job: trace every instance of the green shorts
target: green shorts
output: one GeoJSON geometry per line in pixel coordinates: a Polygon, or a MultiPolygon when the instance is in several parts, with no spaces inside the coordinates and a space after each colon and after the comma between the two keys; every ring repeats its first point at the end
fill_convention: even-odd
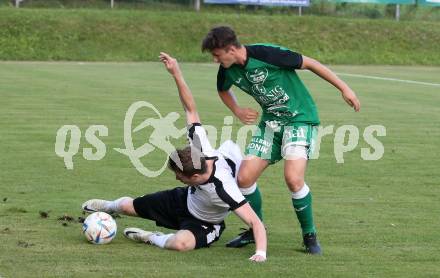
{"type": "Polygon", "coordinates": [[[317,125],[314,125],[302,123],[293,123],[285,125],[280,125],[268,123],[261,121],[257,129],[254,133],[250,142],[246,148],[245,155],[253,155],[268,161],[270,164],[274,164],[283,158],[286,147],[293,145],[306,147],[307,151],[307,158],[311,157],[315,144],[318,130],[317,125]]]}

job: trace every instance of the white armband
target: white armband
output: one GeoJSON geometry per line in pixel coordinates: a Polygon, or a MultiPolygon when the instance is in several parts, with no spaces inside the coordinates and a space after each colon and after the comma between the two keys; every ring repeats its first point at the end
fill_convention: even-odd
{"type": "Polygon", "coordinates": [[[266,251],[257,250],[255,254],[256,255],[258,255],[262,257],[266,258],[266,251]]]}

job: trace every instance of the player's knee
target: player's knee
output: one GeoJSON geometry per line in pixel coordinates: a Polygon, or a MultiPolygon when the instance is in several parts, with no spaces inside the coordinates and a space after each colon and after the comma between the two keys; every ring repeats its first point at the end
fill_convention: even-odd
{"type": "Polygon", "coordinates": [[[304,178],[299,176],[292,175],[284,177],[289,188],[292,192],[296,192],[300,190],[304,185],[304,178]]]}
{"type": "Polygon", "coordinates": [[[132,213],[134,210],[133,203],[133,199],[129,197],[127,197],[123,199],[120,204],[120,208],[123,213],[128,214],[132,213]]]}
{"type": "Polygon", "coordinates": [[[246,188],[252,186],[255,182],[253,178],[248,175],[241,173],[242,174],[239,173],[238,177],[237,175],[237,182],[239,187],[242,188],[246,188]]]}
{"type": "Polygon", "coordinates": [[[180,252],[188,251],[194,249],[192,245],[187,241],[182,239],[176,239],[173,243],[173,249],[180,252]]]}

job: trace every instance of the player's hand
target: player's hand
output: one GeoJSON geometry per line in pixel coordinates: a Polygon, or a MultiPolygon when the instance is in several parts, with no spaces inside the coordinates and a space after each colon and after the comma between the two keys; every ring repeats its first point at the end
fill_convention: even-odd
{"type": "Polygon", "coordinates": [[[266,260],[266,256],[264,256],[255,254],[248,259],[255,262],[265,262],[266,260]]]}
{"type": "Polygon", "coordinates": [[[351,89],[348,89],[344,91],[343,90],[342,95],[343,99],[345,100],[347,104],[351,106],[357,112],[361,111],[360,110],[360,102],[356,95],[351,89]]]}
{"type": "Polygon", "coordinates": [[[255,110],[251,108],[240,108],[236,113],[236,115],[242,123],[246,124],[247,125],[254,123],[255,123],[259,115],[258,111],[255,110]]]}
{"type": "Polygon", "coordinates": [[[180,74],[180,70],[179,65],[176,59],[172,57],[168,54],[164,52],[160,52],[159,58],[161,62],[163,62],[168,72],[174,76],[180,74]]]}

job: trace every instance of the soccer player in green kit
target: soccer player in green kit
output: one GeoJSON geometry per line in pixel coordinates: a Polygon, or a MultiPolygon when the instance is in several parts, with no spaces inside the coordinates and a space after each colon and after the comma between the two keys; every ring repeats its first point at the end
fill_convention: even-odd
{"type": "MultiPolygon", "coordinates": [[[[259,112],[249,108],[243,108],[238,105],[231,90],[232,84],[253,97],[260,105],[262,109],[262,116],[257,130],[246,149],[246,157],[241,164],[238,175],[238,184],[242,193],[262,220],[262,201],[260,192],[255,183],[267,166],[275,163],[284,158],[284,174],[286,183],[292,194],[292,203],[301,226],[304,246],[307,253],[314,254],[321,254],[321,248],[317,239],[316,230],[313,219],[311,192],[304,180],[307,163],[313,149],[317,128],[320,123],[316,106],[307,89],[299,78],[295,70],[308,69],[333,85],[340,91],[344,100],[357,112],[360,108],[360,102],[353,91],[329,69],[315,60],[280,46],[265,44],[241,45],[232,29],[226,26],[212,28],[202,42],[202,51],[209,51],[212,55],[215,62],[220,64],[217,77],[217,89],[220,97],[226,106],[245,124],[250,124],[256,121],[259,112]]],[[[252,231],[247,230],[228,243],[227,247],[241,247],[254,242],[252,231]]]]}

